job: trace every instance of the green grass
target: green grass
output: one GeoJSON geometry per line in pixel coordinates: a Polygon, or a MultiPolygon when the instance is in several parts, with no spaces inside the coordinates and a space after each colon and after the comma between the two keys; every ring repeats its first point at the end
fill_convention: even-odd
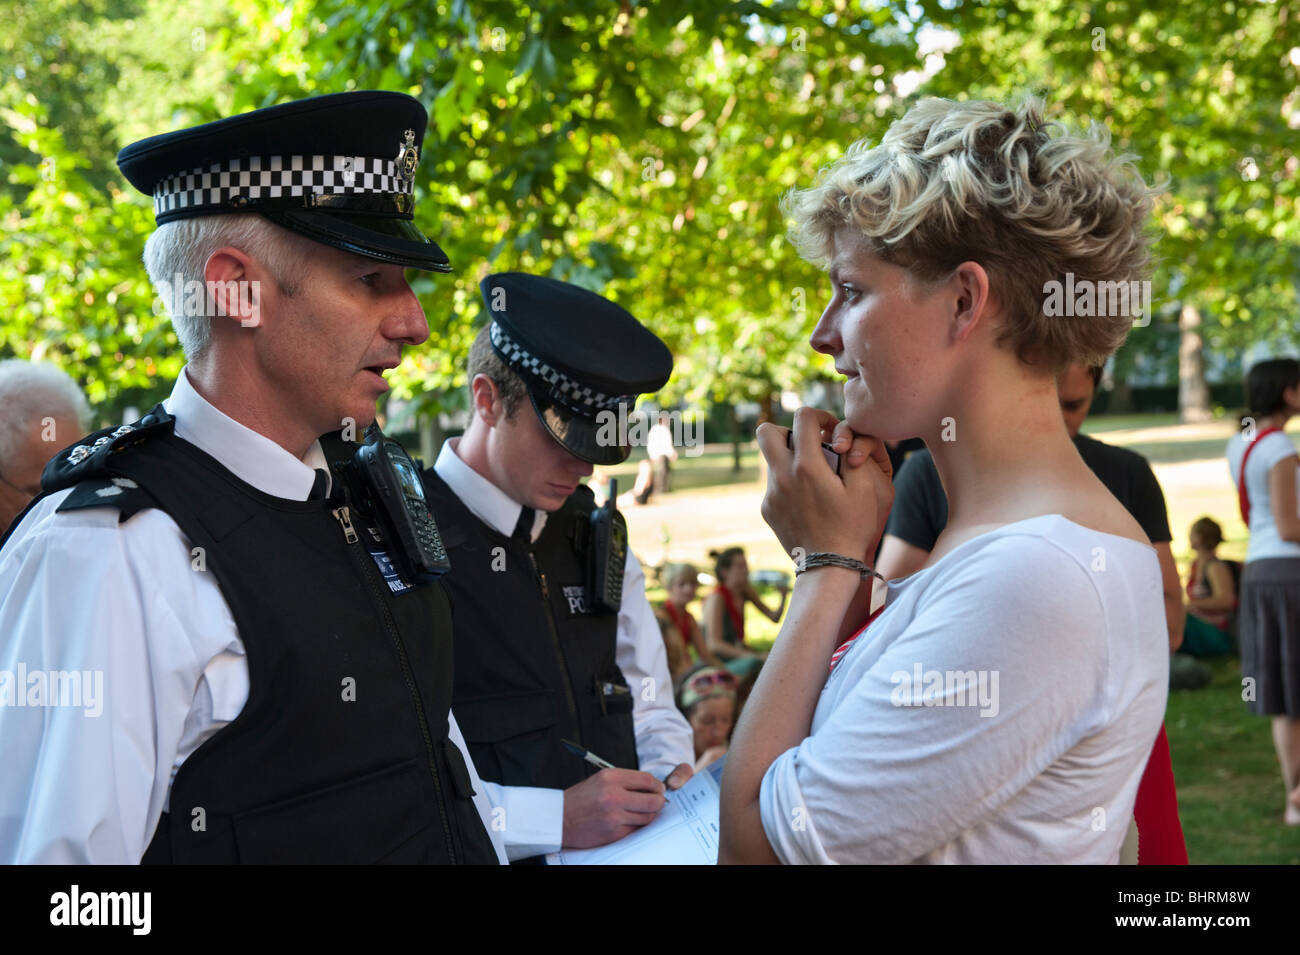
{"type": "MultiPolygon", "coordinates": [[[[1190,861],[1194,864],[1300,864],[1300,828],[1282,825],[1282,783],[1272,743],[1269,719],[1250,715],[1241,699],[1239,660],[1230,658],[1215,663],[1213,684],[1203,690],[1171,692],[1166,721],[1190,861]]],[[[1203,515],[1213,516],[1223,526],[1227,542],[1219,549],[1222,556],[1244,558],[1248,538],[1237,511],[1237,499],[1224,462],[1224,447],[1237,422],[1228,416],[1206,425],[1180,427],[1173,414],[1143,414],[1089,418],[1083,430],[1109,443],[1126,446],[1148,458],[1164,488],[1173,538],[1173,551],[1184,579],[1192,556],[1185,537],[1191,522],[1203,515]]],[[[746,494],[756,502],[761,494],[757,451],[752,443],[745,446],[740,475],[732,473],[730,446],[712,444],[701,457],[680,459],[674,469],[675,492],[664,499],[672,507],[638,526],[635,515],[629,513],[634,549],[643,556],[658,553],[666,535],[672,560],[694,560],[703,571],[711,568],[705,553],[721,534],[711,518],[730,495],[746,494]]],[[[789,561],[764,527],[756,504],[720,530],[745,540],[751,568],[789,569],[789,561]]],[[[749,608],[746,633],[757,646],[770,645],[780,628],[749,608]]],[[[635,476],[634,464],[611,470],[626,490],[635,476]]],[[[663,590],[651,589],[651,600],[663,600],[663,590]]],[[[1300,438],[1300,419],[1287,429],[1300,438]]]]}
{"type": "Polygon", "coordinates": [[[1283,786],[1271,738],[1270,719],[1250,715],[1242,701],[1240,662],[1234,657],[1213,662],[1214,678],[1209,687],[1192,691],[1171,691],[1165,720],[1178,792],[1180,814],[1191,864],[1300,864],[1300,828],[1282,824],[1283,786]]]}

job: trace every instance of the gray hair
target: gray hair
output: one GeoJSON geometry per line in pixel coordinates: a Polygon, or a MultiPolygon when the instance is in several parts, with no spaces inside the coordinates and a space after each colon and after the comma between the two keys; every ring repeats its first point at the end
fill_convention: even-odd
{"type": "MultiPolygon", "coordinates": [[[[61,412],[72,412],[83,432],[89,428],[91,414],[87,401],[75,381],[56,366],[16,358],[0,361],[0,462],[12,461],[17,454],[32,423],[40,417],[58,417],[61,412]]],[[[81,435],[69,436],[66,445],[81,435]]]]}
{"type": "Polygon", "coordinates": [[[319,247],[311,240],[278,226],[261,216],[252,214],[227,214],[195,217],[171,221],[158,226],[145,243],[144,264],[152,284],[170,318],[187,359],[192,361],[204,353],[211,341],[211,314],[208,306],[200,310],[186,307],[185,286],[192,282],[204,283],[204,271],[208,260],[215,251],[227,246],[238,248],[258,259],[271,270],[283,295],[294,295],[310,257],[319,247]]]}

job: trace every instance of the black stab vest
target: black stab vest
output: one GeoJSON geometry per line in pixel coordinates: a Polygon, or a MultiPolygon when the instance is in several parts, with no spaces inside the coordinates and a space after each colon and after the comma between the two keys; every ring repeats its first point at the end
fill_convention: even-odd
{"type": "Polygon", "coordinates": [[[531,547],[499,533],[470,512],[432,468],[424,472],[426,493],[454,568],[447,579],[454,605],[455,677],[453,709],[480,777],[494,783],[564,789],[598,771],[562,746],[561,739],[573,740],[619,768],[638,768],[631,695],[643,688],[628,686],[615,660],[617,612],[591,612],[586,590],[586,532],[595,497],[581,486],[557,512],[549,514],[542,533],[531,547]]]}
{"type": "MultiPolygon", "coordinates": [[[[202,744],[177,770],[166,812],[142,861],[189,863],[497,863],[497,858],[474,804],[468,771],[448,732],[452,663],[450,606],[442,585],[427,584],[393,595],[367,549],[366,521],[353,503],[354,494],[336,469],[330,500],[300,502],[272,497],[246,484],[207,454],[171,433],[170,426],[119,452],[103,455],[98,471],[110,478],[128,478],[139,486],[129,497],[145,494],[174,520],[193,548],[193,571],[214,574],[245,648],[250,684],[249,698],[237,718],[202,744]],[[359,541],[349,544],[334,509],[347,508],[359,541]]],[[[350,456],[352,447],[332,436],[321,441],[332,464],[350,456]]]]}

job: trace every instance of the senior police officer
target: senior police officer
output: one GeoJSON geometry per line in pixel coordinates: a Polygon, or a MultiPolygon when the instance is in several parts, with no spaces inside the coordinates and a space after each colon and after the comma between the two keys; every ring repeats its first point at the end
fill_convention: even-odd
{"type": "Polygon", "coordinates": [[[658,390],[671,376],[672,359],[667,347],[622,308],[592,292],[553,279],[508,272],[487,277],[480,286],[491,320],[472,345],[469,363],[471,418],[463,437],[446,441],[425,483],[455,570],[449,579],[455,607],[456,679],[454,710],[504,832],[507,855],[517,860],[557,850],[608,844],[652,820],[664,804],[664,782],[674,789],[689,779],[694,751],[690,726],[675,708],[661,633],[645,596],[643,572],[626,544],[626,527],[612,507],[597,509],[591,491],[579,483],[594,467],[624,461],[631,451],[619,430],[639,393],[658,390]],[[616,767],[596,771],[560,741],[573,741],[616,767]]]}
{"type": "Polygon", "coordinates": [[[356,92],[307,99],[144,140],[123,149],[117,161],[130,183],[153,197],[157,223],[144,257],[189,360],[168,399],[132,426],[101,432],[55,457],[43,475],[43,491],[0,550],[0,664],[17,696],[0,709],[0,860],[12,862],[494,862],[505,859],[485,824],[489,807],[451,719],[450,609],[434,557],[405,543],[435,541],[409,458],[371,432],[363,449],[351,443],[374,418],[386,371],[429,335],[423,311],[405,278],[405,267],[449,272],[446,255],[413,225],[413,182],[427,117],[418,100],[388,92],[356,92]],[[405,469],[417,491],[393,494],[405,469]]]}

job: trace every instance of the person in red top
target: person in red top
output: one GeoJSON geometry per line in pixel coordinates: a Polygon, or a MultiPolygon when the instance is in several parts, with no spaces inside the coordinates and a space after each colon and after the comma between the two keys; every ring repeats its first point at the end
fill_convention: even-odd
{"type": "Polygon", "coordinates": [[[688,604],[695,599],[698,588],[698,569],[692,564],[682,564],[670,567],[666,581],[667,599],[656,611],[656,616],[680,637],[682,645],[683,661],[682,671],[672,673],[674,679],[679,678],[684,671],[700,663],[721,666],[723,662],[709,650],[707,641],[700,627],[688,609],[688,604]]]}
{"type": "Polygon", "coordinates": [[[752,603],[770,620],[778,623],[785,608],[788,591],[784,586],[778,588],[781,595],[780,603],[776,610],[770,609],[759,596],[750,582],[748,565],[742,547],[733,547],[710,553],[716,559],[715,570],[718,586],[705,601],[703,611],[705,632],[709,651],[723,661],[724,665],[741,679],[760,667],[767,654],[747,647],[744,634],[744,608],[746,602],[752,603]]]}

